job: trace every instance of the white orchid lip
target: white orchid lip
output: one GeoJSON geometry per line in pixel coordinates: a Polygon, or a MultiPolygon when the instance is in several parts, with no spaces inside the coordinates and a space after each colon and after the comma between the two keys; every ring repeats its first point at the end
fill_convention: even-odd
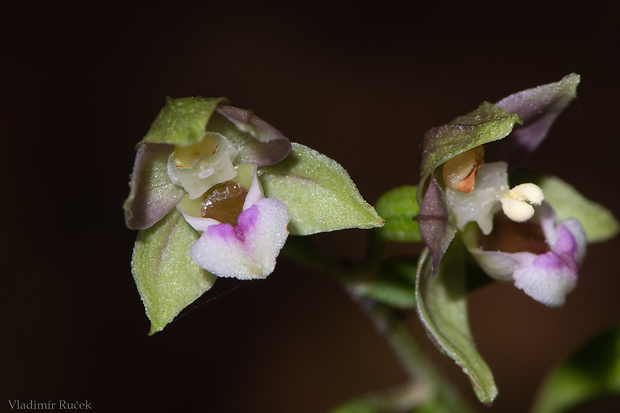
{"type": "Polygon", "coordinates": [[[556,214],[549,204],[543,203],[536,207],[536,219],[526,223],[516,223],[498,214],[498,219],[503,219],[505,226],[496,227],[491,235],[484,235],[473,226],[467,228],[463,235],[465,244],[475,260],[490,277],[502,281],[514,282],[514,285],[536,300],[548,306],[555,307],[563,305],[567,294],[576,287],[580,264],[585,256],[586,240],[584,230],[576,219],[570,219],[555,223],[556,214]],[[519,231],[510,231],[511,225],[515,229],[519,228],[519,231]],[[510,249],[505,248],[510,243],[510,249]]]}
{"type": "Polygon", "coordinates": [[[237,174],[233,162],[239,152],[230,141],[220,134],[208,131],[200,142],[186,147],[175,147],[175,151],[169,156],[167,168],[168,175],[173,184],[181,186],[185,189],[191,199],[195,199],[201,196],[209,189],[215,185],[233,179],[237,174]]]}
{"type": "Polygon", "coordinates": [[[238,173],[234,180],[221,184],[196,200],[185,199],[177,207],[191,226],[203,234],[190,248],[190,256],[199,266],[220,277],[232,277],[240,279],[254,279],[265,278],[274,270],[276,259],[288,236],[287,226],[289,221],[288,211],[284,203],[275,198],[264,198],[256,172],[256,165],[245,164],[237,167],[238,173]],[[220,209],[217,204],[231,202],[220,209]]]}

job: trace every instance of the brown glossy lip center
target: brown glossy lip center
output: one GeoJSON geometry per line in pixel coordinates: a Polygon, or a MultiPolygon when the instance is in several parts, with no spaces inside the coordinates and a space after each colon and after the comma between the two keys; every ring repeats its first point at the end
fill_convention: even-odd
{"type": "Polygon", "coordinates": [[[223,223],[228,223],[234,226],[237,226],[237,219],[239,215],[243,210],[243,205],[248,192],[244,187],[237,183],[230,182],[226,182],[215,186],[205,193],[201,206],[201,215],[205,218],[211,218],[223,223]]]}

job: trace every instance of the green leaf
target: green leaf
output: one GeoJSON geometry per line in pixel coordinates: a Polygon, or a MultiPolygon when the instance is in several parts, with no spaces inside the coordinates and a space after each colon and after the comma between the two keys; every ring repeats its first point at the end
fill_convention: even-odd
{"type": "Polygon", "coordinates": [[[422,240],[418,227],[418,222],[412,219],[418,214],[419,208],[416,200],[417,186],[402,186],[391,190],[382,195],[376,203],[375,208],[378,213],[385,221],[385,225],[377,230],[383,239],[390,241],[403,242],[421,242],[422,240]]]}
{"type": "Polygon", "coordinates": [[[408,308],[413,308],[415,305],[415,276],[417,264],[415,257],[394,257],[383,261],[377,272],[376,276],[368,280],[363,280],[355,283],[351,286],[357,293],[374,300],[390,306],[403,309],[408,308]]]}
{"type": "Polygon", "coordinates": [[[586,198],[573,187],[569,184],[559,178],[551,176],[543,176],[537,183],[543,190],[546,199],[556,211],[558,220],[563,220],[569,218],[575,218],[579,220],[584,229],[588,242],[598,242],[607,240],[617,235],[620,228],[618,222],[610,211],[601,205],[586,198]]]}
{"type": "Polygon", "coordinates": [[[469,377],[476,395],[481,402],[490,405],[496,397],[498,392],[491,371],[477,350],[470,331],[467,314],[467,296],[465,280],[464,253],[462,245],[455,240],[442,259],[435,276],[432,275],[431,257],[429,252],[426,248],[421,256],[416,277],[416,296],[418,313],[429,336],[442,352],[454,360],[469,377]]]}
{"type": "Polygon", "coordinates": [[[483,102],[477,109],[465,115],[458,117],[445,125],[431,129],[424,136],[421,170],[422,183],[426,180],[433,170],[451,158],[476,147],[506,137],[512,130],[515,123],[521,123],[519,116],[515,114],[509,114],[498,107],[488,102],[483,102]]]}
{"type": "Polygon", "coordinates": [[[304,235],[350,228],[367,229],[382,226],[383,222],[374,209],[362,197],[345,169],[336,162],[314,150],[293,142],[290,154],[282,161],[274,165],[259,169],[259,176],[266,197],[276,197],[287,205],[291,219],[288,228],[291,235],[304,235]]]}
{"type": "Polygon", "coordinates": [[[187,146],[201,141],[206,131],[206,126],[217,105],[226,101],[225,98],[205,98],[201,97],[177,98],[178,99],[167,97],[166,104],[159,113],[141,143],[154,143],[187,146]]]}
{"type": "Polygon", "coordinates": [[[132,273],[144,305],[146,313],[151,322],[150,335],[160,331],[170,322],[185,308],[213,286],[217,277],[197,266],[191,259],[189,255],[189,247],[198,239],[199,235],[184,219],[181,213],[175,209],[151,228],[139,232],[135,245],[132,260],[132,273]]]}
{"type": "Polygon", "coordinates": [[[558,413],[587,402],[599,397],[620,394],[620,325],[596,337],[587,343],[563,363],[552,371],[545,381],[537,398],[533,413],[558,413]]]}

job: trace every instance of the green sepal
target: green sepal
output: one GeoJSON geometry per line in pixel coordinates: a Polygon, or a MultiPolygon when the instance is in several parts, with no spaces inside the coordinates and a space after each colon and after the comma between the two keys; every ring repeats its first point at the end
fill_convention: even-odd
{"type": "Polygon", "coordinates": [[[558,220],[563,220],[569,218],[576,218],[581,224],[584,229],[586,236],[587,242],[600,242],[605,241],[617,235],[620,228],[618,222],[612,213],[606,208],[600,204],[589,200],[572,186],[559,178],[551,176],[544,176],[539,179],[537,183],[541,188],[545,196],[545,200],[550,203],[556,212],[558,220]]]}
{"type": "Polygon", "coordinates": [[[426,248],[421,255],[416,276],[416,297],[418,314],[429,336],[440,350],[455,361],[469,377],[474,391],[481,402],[490,406],[498,392],[491,370],[477,350],[470,331],[467,313],[467,293],[465,277],[464,249],[461,243],[455,240],[444,256],[438,267],[436,275],[433,275],[430,252],[426,248]]]}
{"type": "Polygon", "coordinates": [[[533,413],[559,413],[601,397],[613,395],[620,395],[620,325],[607,331],[588,342],[562,364],[555,368],[545,380],[538,395],[533,409],[533,413]]]}
{"type": "Polygon", "coordinates": [[[225,98],[205,98],[201,97],[173,98],[167,97],[165,106],[161,110],[155,119],[146,135],[141,141],[141,143],[154,143],[187,146],[199,142],[204,136],[207,124],[218,104],[227,102],[225,98]]]}
{"type": "Polygon", "coordinates": [[[403,186],[392,189],[381,196],[377,201],[375,207],[376,211],[385,221],[385,225],[377,230],[381,237],[387,241],[404,242],[423,242],[418,227],[418,222],[413,219],[418,213],[419,209],[416,199],[417,190],[417,186],[403,186]]]}
{"type": "Polygon", "coordinates": [[[378,270],[376,276],[368,280],[364,280],[357,282],[352,286],[357,293],[381,303],[397,308],[406,309],[415,307],[415,275],[417,263],[415,257],[395,257],[384,260],[378,270]]]}
{"type": "Polygon", "coordinates": [[[277,198],[287,206],[290,216],[288,229],[291,235],[304,235],[350,228],[370,229],[383,225],[383,221],[372,207],[363,199],[355,185],[344,168],[335,161],[317,151],[293,142],[291,151],[287,157],[279,163],[259,169],[259,177],[265,196],[277,198]]]}
{"type": "Polygon", "coordinates": [[[185,220],[180,212],[175,209],[154,225],[146,230],[140,230],[134,247],[131,265],[134,279],[144,305],[147,316],[151,322],[149,336],[161,330],[169,323],[186,307],[197,299],[212,287],[217,277],[196,265],[189,256],[189,248],[200,236],[185,220]]]}
{"type": "Polygon", "coordinates": [[[465,115],[458,117],[447,124],[433,128],[426,133],[424,138],[421,171],[422,182],[426,181],[432,171],[448,160],[466,151],[487,143],[499,140],[507,136],[512,130],[515,123],[523,123],[518,115],[508,113],[491,103],[483,102],[477,109],[465,115]]]}

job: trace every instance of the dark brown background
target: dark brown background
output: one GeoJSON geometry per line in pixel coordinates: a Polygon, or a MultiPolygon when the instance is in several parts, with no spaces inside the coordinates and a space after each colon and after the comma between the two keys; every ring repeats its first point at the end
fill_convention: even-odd
{"type": "MultiPolygon", "coordinates": [[[[388,188],[417,182],[419,140],[426,130],[474,108],[483,100],[495,101],[515,91],[554,81],[573,71],[583,75],[578,98],[558,121],[542,148],[530,158],[526,166],[564,177],[587,195],[620,214],[618,159],[618,5],[612,1],[590,1],[576,7],[533,6],[526,3],[455,6],[451,3],[405,8],[390,2],[323,6],[206,2],[171,5],[77,5],[59,2],[4,10],[1,27],[3,80],[1,122],[4,146],[3,247],[0,307],[3,318],[0,369],[0,411],[8,409],[6,400],[89,400],[95,411],[322,412],[355,395],[401,383],[406,378],[369,322],[332,279],[283,260],[266,281],[244,283],[222,282],[218,291],[155,337],[147,337],[148,323],[131,277],[129,263],[135,234],[124,227],[122,210],[136,142],[144,135],[167,96],[227,96],[236,106],[249,108],[293,139],[338,160],[348,170],[366,199],[372,203],[388,188]]],[[[525,412],[544,373],[591,335],[619,322],[618,240],[591,247],[577,288],[563,309],[546,309],[509,285],[493,285],[471,295],[471,323],[480,350],[494,371],[501,393],[491,412],[525,412]]],[[[353,230],[317,237],[336,257],[357,258],[365,246],[365,232],[353,230]]],[[[450,361],[441,365],[472,399],[467,380],[450,361]]],[[[431,354],[442,360],[421,333],[414,313],[409,322],[431,354]]],[[[407,252],[404,246],[394,246],[394,252],[407,252]]]]}

